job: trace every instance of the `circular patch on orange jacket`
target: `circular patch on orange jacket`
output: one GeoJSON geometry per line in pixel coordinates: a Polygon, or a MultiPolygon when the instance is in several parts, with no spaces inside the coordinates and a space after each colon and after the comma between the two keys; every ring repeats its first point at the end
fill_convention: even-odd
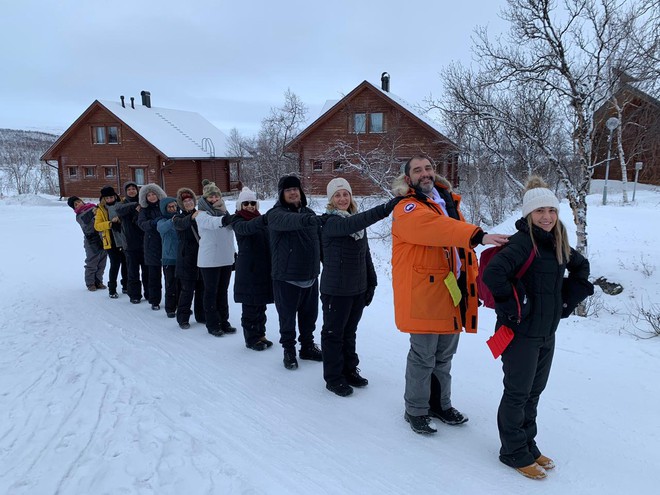
{"type": "Polygon", "coordinates": [[[404,207],[404,212],[408,213],[412,211],[417,207],[416,203],[414,203],[410,202],[412,203],[407,203],[404,207]]]}

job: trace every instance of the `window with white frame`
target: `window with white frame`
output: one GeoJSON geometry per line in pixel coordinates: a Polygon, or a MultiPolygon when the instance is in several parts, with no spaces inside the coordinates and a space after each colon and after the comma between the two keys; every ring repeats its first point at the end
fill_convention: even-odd
{"type": "Polygon", "coordinates": [[[145,184],[145,180],[146,172],[145,168],[141,168],[135,167],[137,168],[133,168],[133,179],[136,184],[141,186],[145,184]]]}
{"type": "Polygon", "coordinates": [[[83,167],[83,174],[85,178],[95,178],[96,176],[96,167],[92,166],[87,166],[83,167]]]}
{"type": "Polygon", "coordinates": [[[322,172],[323,170],[323,161],[319,160],[310,160],[312,167],[312,171],[317,172],[322,172]]]}
{"type": "Polygon", "coordinates": [[[361,134],[366,133],[366,119],[367,113],[355,113],[353,120],[353,132],[356,134],[361,134]]]}
{"type": "Polygon", "coordinates": [[[369,133],[384,133],[384,115],[381,111],[377,113],[369,113],[369,133]]]}
{"type": "Polygon", "coordinates": [[[110,144],[118,144],[119,142],[119,134],[118,127],[116,126],[109,126],[106,128],[107,134],[107,143],[110,144]]]}
{"type": "Polygon", "coordinates": [[[92,128],[93,134],[93,143],[96,144],[105,144],[106,142],[106,130],[104,126],[96,126],[92,128]]]}
{"type": "Polygon", "coordinates": [[[68,176],[70,179],[74,179],[78,178],[78,171],[77,167],[68,167],[68,176]]]}
{"type": "Polygon", "coordinates": [[[104,167],[104,177],[108,179],[111,179],[116,178],[116,167],[104,167]]]}

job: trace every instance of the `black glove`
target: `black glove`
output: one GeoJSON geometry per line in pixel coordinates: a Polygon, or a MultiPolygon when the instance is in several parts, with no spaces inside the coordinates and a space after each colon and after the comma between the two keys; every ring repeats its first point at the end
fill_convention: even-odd
{"type": "Polygon", "coordinates": [[[323,223],[322,218],[314,213],[308,213],[310,214],[305,214],[305,224],[309,226],[322,226],[324,222],[323,223]]]}
{"type": "Polygon", "coordinates": [[[366,291],[365,294],[365,306],[369,306],[371,303],[373,299],[375,292],[375,286],[369,286],[366,291]]]}
{"type": "Polygon", "coordinates": [[[235,217],[235,215],[225,214],[222,218],[222,226],[225,227],[226,227],[232,223],[235,217]]]}
{"type": "Polygon", "coordinates": [[[589,296],[594,295],[594,285],[586,279],[573,278],[569,277],[563,280],[562,291],[562,298],[563,304],[561,318],[566,318],[571,315],[578,305],[589,296]]]}
{"type": "Polygon", "coordinates": [[[385,216],[389,216],[392,212],[396,205],[403,199],[404,199],[404,196],[398,196],[391,199],[383,205],[383,209],[385,216]]]}

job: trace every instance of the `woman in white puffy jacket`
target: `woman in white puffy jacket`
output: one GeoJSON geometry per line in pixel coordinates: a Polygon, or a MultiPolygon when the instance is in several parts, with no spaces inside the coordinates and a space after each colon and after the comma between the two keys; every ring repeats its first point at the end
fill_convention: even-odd
{"type": "Polygon", "coordinates": [[[212,182],[204,180],[203,194],[198,203],[198,210],[191,217],[196,221],[200,238],[197,263],[203,278],[205,290],[203,301],[207,329],[210,334],[216,336],[221,336],[226,333],[236,333],[236,328],[230,325],[229,317],[228,289],[235,257],[234,235],[233,231],[229,226],[229,217],[219,188],[212,182]]]}

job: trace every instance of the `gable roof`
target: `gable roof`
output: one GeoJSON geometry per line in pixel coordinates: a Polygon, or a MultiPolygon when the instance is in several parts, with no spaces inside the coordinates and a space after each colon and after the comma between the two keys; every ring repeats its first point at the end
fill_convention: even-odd
{"type": "Polygon", "coordinates": [[[417,110],[404,99],[392,93],[385,91],[365,80],[340,100],[327,100],[319,116],[299,134],[287,144],[286,148],[289,149],[306,137],[334,115],[341,110],[356,96],[364,89],[367,88],[373,91],[384,99],[393,106],[409,116],[423,127],[440,139],[455,146],[457,145],[446,136],[443,129],[435,122],[417,110]]]}
{"type": "Polygon", "coordinates": [[[141,137],[158,152],[169,159],[238,158],[229,154],[228,137],[198,113],[186,111],[139,105],[123,107],[119,102],[104,100],[95,100],[88,108],[43,155],[42,159],[50,154],[63,142],[68,138],[72,131],[95,108],[101,107],[109,112],[125,125],[131,129],[141,137]]]}

